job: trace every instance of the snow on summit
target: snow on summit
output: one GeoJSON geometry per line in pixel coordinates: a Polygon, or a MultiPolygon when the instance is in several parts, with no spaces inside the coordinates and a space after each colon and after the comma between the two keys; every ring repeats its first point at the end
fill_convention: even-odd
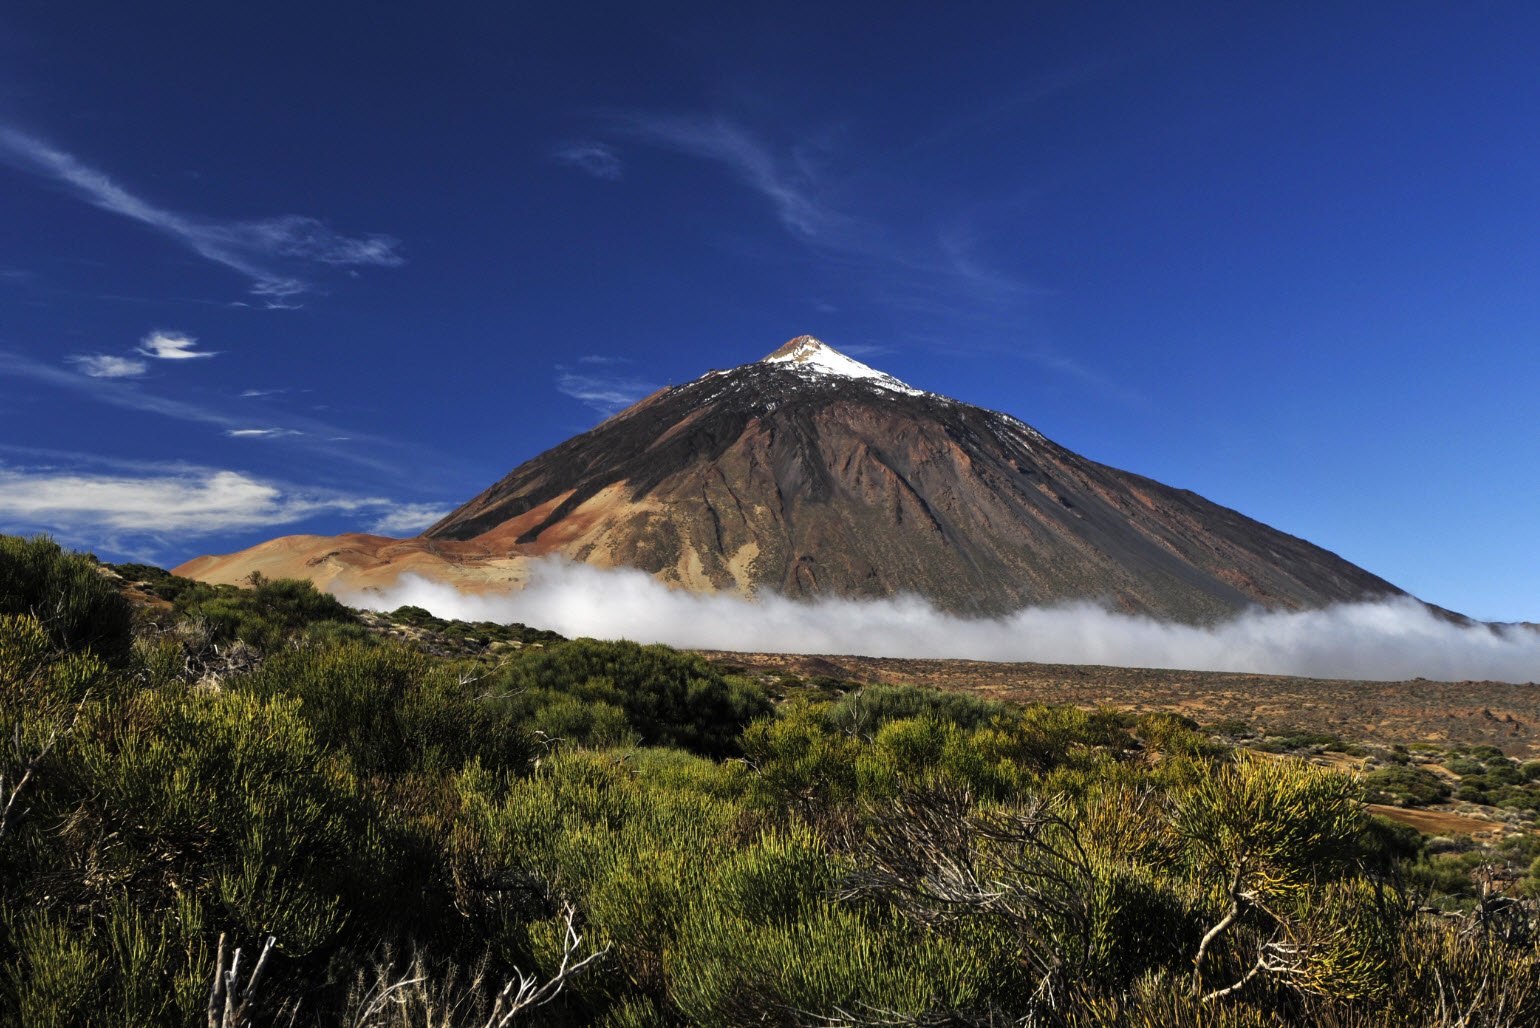
{"type": "Polygon", "coordinates": [[[814,337],[805,335],[793,339],[763,359],[760,363],[788,364],[798,370],[820,375],[829,375],[867,381],[880,387],[911,395],[923,395],[923,391],[914,388],[892,376],[879,371],[840,353],[814,337]]]}

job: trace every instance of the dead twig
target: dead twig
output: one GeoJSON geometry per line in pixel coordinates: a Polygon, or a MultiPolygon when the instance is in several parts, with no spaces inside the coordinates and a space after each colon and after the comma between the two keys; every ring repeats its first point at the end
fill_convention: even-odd
{"type": "Polygon", "coordinates": [[[222,932],[219,940],[215,972],[210,992],[207,1013],[207,1028],[248,1028],[259,1000],[259,990],[269,955],[277,940],[271,934],[266,941],[255,966],[245,984],[241,984],[239,977],[242,952],[240,948],[235,949],[227,972],[224,968],[226,937],[222,932]]]}

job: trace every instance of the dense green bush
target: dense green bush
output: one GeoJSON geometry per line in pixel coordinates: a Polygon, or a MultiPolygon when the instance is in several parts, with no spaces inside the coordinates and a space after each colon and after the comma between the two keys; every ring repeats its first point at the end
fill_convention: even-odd
{"type": "Polygon", "coordinates": [[[44,535],[28,539],[0,535],[0,614],[33,615],[45,627],[56,646],[74,649],[91,649],[108,660],[120,660],[131,645],[132,606],[120,595],[114,583],[102,574],[96,561],[87,555],[66,551],[44,535]]]}
{"type": "Polygon", "coordinates": [[[903,685],[873,685],[845,694],[828,712],[829,723],[834,729],[860,735],[872,735],[890,721],[925,716],[970,730],[982,727],[1006,712],[1006,705],[967,694],[903,685]]]}
{"type": "MultiPolygon", "coordinates": [[[[270,582],[246,591],[178,583],[173,623],[107,661],[79,628],[112,620],[90,613],[97,582],[73,573],[91,562],[33,540],[9,566],[11,596],[34,590],[25,610],[0,611],[0,806],[23,783],[0,823],[0,1024],[175,1026],[201,1023],[221,934],[251,953],[269,933],[277,937],[260,1023],[418,1028],[485,1024],[507,982],[546,983],[593,957],[517,1023],[624,1026],[1037,1024],[1059,1028],[1449,1024],[1513,1028],[1540,1022],[1540,964],[1518,896],[1540,893],[1540,844],[1526,836],[1496,849],[1438,839],[1363,814],[1358,780],[1296,760],[1235,753],[1178,716],[991,704],[904,688],[812,704],[810,688],[775,710],[754,683],[667,648],[579,640],[513,656],[501,667],[445,660],[371,635],[310,589],[270,582]],[[265,648],[265,661],[206,672],[189,655],[214,632],[265,648]],[[65,632],[30,615],[37,609],[84,611],[65,632]]],[[[1527,770],[1487,752],[1464,784],[1501,803],[1529,802],[1527,770]]],[[[1369,775],[1372,798],[1437,798],[1436,775],[1396,766],[1369,775]]]]}
{"type": "MultiPolygon", "coordinates": [[[[761,688],[748,679],[726,677],[701,658],[663,646],[578,639],[523,653],[497,676],[493,683],[511,717],[532,718],[540,708],[570,699],[585,704],[605,704],[623,711],[630,728],[644,745],[675,746],[714,757],[737,753],[738,737],[745,725],[769,712],[771,704],[761,688]]],[[[607,727],[612,724],[602,712],[592,715],[607,727]]]]}
{"type": "Polygon", "coordinates": [[[298,634],[322,624],[348,625],[357,622],[357,614],[330,594],[317,591],[309,581],[281,579],[260,581],[250,589],[194,583],[177,591],[173,607],[180,616],[199,618],[208,625],[215,641],[240,641],[266,653],[276,652],[298,634]]]}
{"type": "Polygon", "coordinates": [[[533,628],[521,623],[498,624],[490,622],[468,622],[438,618],[426,609],[411,605],[403,605],[390,613],[390,618],[396,622],[437,632],[450,638],[473,639],[484,645],[496,641],[516,641],[524,644],[560,642],[566,638],[555,632],[533,628]]]}
{"type": "Polygon", "coordinates": [[[1450,787],[1434,773],[1423,768],[1397,766],[1375,770],[1364,777],[1363,784],[1372,802],[1406,806],[1419,806],[1441,801],[1450,795],[1450,787]]]}
{"type": "Polygon", "coordinates": [[[403,644],[366,645],[346,643],[331,647],[313,646],[276,654],[251,675],[234,683],[234,687],[261,697],[291,697],[298,701],[297,714],[309,725],[320,745],[347,757],[361,774],[449,773],[459,769],[476,758],[499,770],[520,771],[530,755],[528,737],[514,722],[493,712],[480,695],[482,684],[468,668],[463,679],[454,666],[435,661],[403,644]]]}

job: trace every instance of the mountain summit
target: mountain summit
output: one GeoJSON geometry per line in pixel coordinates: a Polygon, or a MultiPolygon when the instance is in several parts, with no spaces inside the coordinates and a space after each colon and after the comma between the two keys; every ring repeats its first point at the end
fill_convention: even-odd
{"type": "Polygon", "coordinates": [[[845,356],[814,337],[805,335],[794,338],[762,359],[759,363],[781,364],[801,373],[814,376],[837,376],[866,382],[909,395],[920,395],[921,391],[915,389],[893,377],[845,356]]]}
{"type": "Polygon", "coordinates": [[[529,460],[404,546],[461,547],[512,558],[557,554],[598,566],[633,566],[688,589],[749,592],[767,589],[797,597],[882,597],[914,592],[953,612],[992,615],[1034,605],[1082,599],[1185,622],[1204,622],[1254,605],[1288,609],[1401,593],[1391,585],[1324,550],[1186,492],[1079,457],[1012,417],[917,389],[801,335],[756,362],[661,390],[587,431],[529,460]]]}

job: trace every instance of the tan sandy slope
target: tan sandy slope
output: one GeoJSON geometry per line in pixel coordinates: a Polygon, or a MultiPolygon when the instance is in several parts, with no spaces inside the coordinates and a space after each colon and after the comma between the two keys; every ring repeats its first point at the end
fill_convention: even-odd
{"type": "Polygon", "coordinates": [[[217,584],[242,584],[255,571],[269,578],[306,578],[325,591],[354,591],[392,587],[403,573],[409,572],[471,592],[502,591],[521,587],[528,578],[529,556],[492,550],[472,542],[445,542],[416,538],[403,540],[374,535],[351,533],[337,536],[299,535],[280,537],[236,553],[196,557],[173,570],[175,574],[217,584]]]}

